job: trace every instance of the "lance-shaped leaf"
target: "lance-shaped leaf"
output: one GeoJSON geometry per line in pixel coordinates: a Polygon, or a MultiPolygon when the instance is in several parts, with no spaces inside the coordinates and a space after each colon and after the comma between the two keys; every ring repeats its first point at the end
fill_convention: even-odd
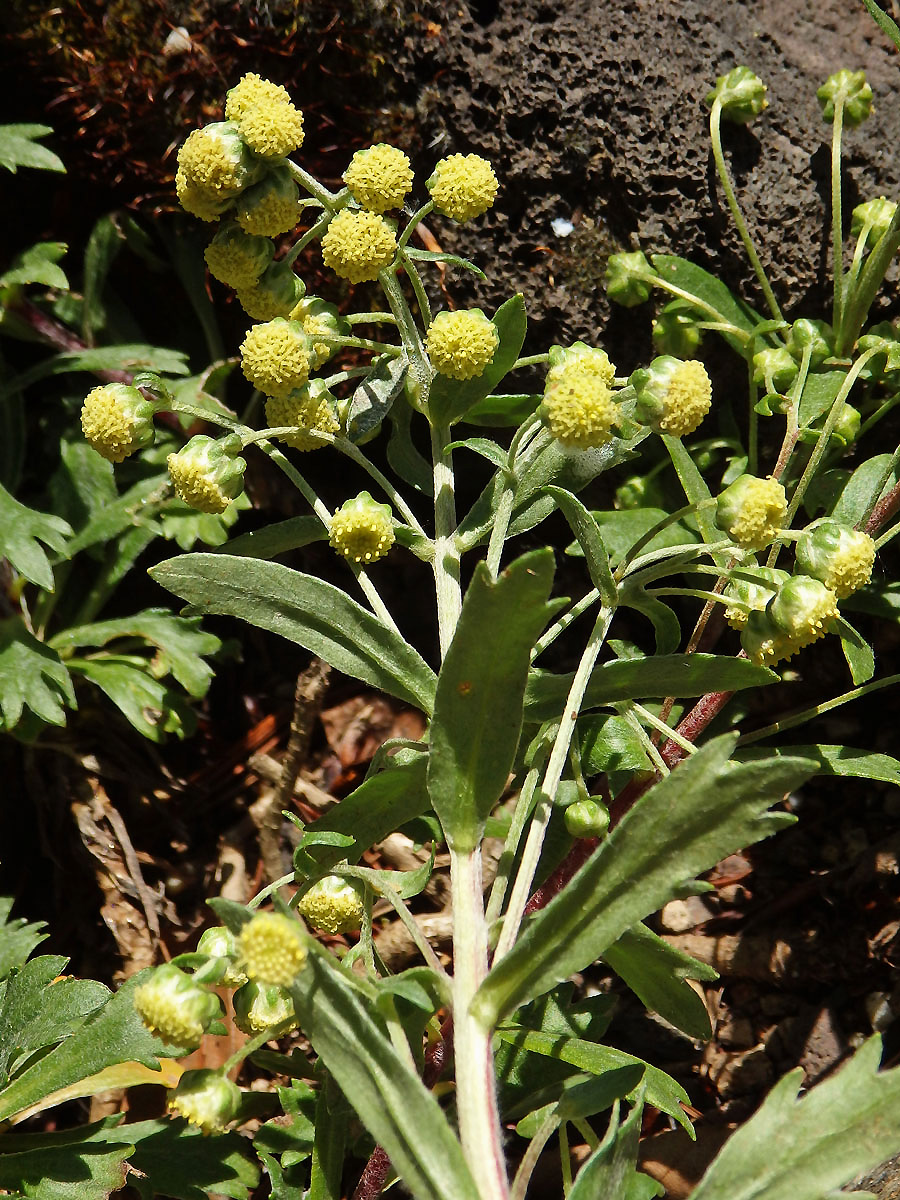
{"type": "Polygon", "coordinates": [[[150,571],[156,581],[189,603],[192,611],[234,616],[282,636],[304,647],[337,669],[430,712],[434,688],[434,673],[417,652],[373,615],[335,586],[277,563],[247,558],[198,553],[180,556],[158,565],[150,571]]]}
{"type": "Polygon", "coordinates": [[[292,986],[291,995],[306,1036],[370,1133],[385,1148],[396,1171],[417,1200],[477,1200],[479,1194],[462,1154],[461,1148],[433,1095],[394,1048],[381,1021],[374,1016],[361,993],[324,950],[311,941],[309,959],[292,986]]]}
{"type": "Polygon", "coordinates": [[[499,337],[499,344],[492,359],[480,376],[467,380],[457,380],[437,374],[432,383],[429,396],[429,414],[434,423],[449,425],[463,417],[469,408],[489,395],[509,371],[517,359],[525,338],[527,324],[523,296],[516,294],[499,307],[492,320],[499,337]]]}
{"type": "Polygon", "coordinates": [[[732,1135],[692,1193],[692,1200],[819,1200],[859,1174],[895,1153],[900,1142],[900,1068],[878,1073],[882,1040],[877,1036],[868,1040],[840,1071],[797,1099],[804,1072],[796,1069],[779,1081],[756,1114],[732,1135]]]}
{"type": "Polygon", "coordinates": [[[634,1175],[640,1134],[643,1103],[638,1103],[620,1125],[616,1109],[602,1143],[582,1167],[569,1194],[571,1200],[593,1200],[601,1196],[606,1200],[627,1200],[629,1182],[634,1175]]]}
{"type": "Polygon", "coordinates": [[[505,787],[518,745],[522,721],[522,706],[532,647],[555,607],[547,604],[553,577],[553,552],[546,548],[520,557],[493,582],[485,563],[479,563],[466,594],[457,628],[441,669],[437,684],[427,780],[431,800],[451,847],[463,853],[475,848],[488,816],[505,787]]]}
{"type": "MultiPolygon", "coordinates": [[[[703,303],[710,306],[727,322],[748,333],[752,333],[762,322],[762,317],[736,296],[716,277],[695,264],[680,257],[654,253],[650,258],[661,278],[695,297],[703,303]]],[[[724,333],[722,337],[740,354],[744,353],[744,341],[732,334],[724,333]]],[[[707,309],[698,306],[698,315],[707,320],[713,316],[707,309]]]]}
{"type": "Polygon", "coordinates": [[[815,775],[872,779],[900,786],[900,760],[886,754],[873,753],[839,744],[804,744],[775,747],[745,748],[739,747],[735,757],[742,761],[753,761],[775,755],[801,757],[815,760],[817,764],[815,775]]]}
{"type": "Polygon", "coordinates": [[[613,607],[617,603],[618,589],[611,573],[609,559],[598,526],[591,513],[578,498],[564,488],[548,487],[547,492],[555,499],[569,524],[582,550],[591,581],[599,593],[605,606],[613,607]]]}
{"type": "Polygon", "coordinates": [[[646,794],[632,808],[562,892],[532,920],[510,953],[494,966],[473,999],[472,1010],[483,1025],[489,1028],[518,1006],[592,963],[632,926],[661,907],[683,883],[735,851],[756,842],[795,820],[788,812],[767,812],[770,805],[814,773],[817,765],[809,760],[783,758],[759,763],[735,763],[728,761],[737,737],[725,734],[704,746],[646,794]]]}

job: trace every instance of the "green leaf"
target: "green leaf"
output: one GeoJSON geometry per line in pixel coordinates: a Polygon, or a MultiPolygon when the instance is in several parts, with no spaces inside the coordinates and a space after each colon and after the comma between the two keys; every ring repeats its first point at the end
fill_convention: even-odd
{"type": "Polygon", "coordinates": [[[328,532],[317,516],[310,515],[294,517],[267,525],[229,540],[220,552],[244,557],[269,560],[280,554],[301,548],[313,542],[327,538],[328,532]]]}
{"type": "Polygon", "coordinates": [[[479,267],[468,260],[455,255],[444,252],[436,252],[405,246],[404,255],[414,261],[420,261],[444,263],[448,265],[460,267],[475,274],[479,278],[483,280],[487,277],[479,267]]]}
{"type": "Polygon", "coordinates": [[[577,540],[584,555],[591,582],[599,592],[604,606],[614,607],[618,600],[618,588],[611,574],[609,558],[599,528],[592,514],[576,496],[562,488],[550,486],[546,490],[556,501],[577,540]]]}
{"type": "Polygon", "coordinates": [[[404,356],[385,356],[378,360],[373,368],[357,387],[350,401],[346,422],[347,434],[351,441],[358,442],[378,428],[391,409],[397,397],[403,392],[410,364],[404,356]]]}
{"type": "Polygon", "coordinates": [[[847,481],[831,513],[834,518],[855,527],[867,510],[900,480],[900,467],[895,467],[885,482],[884,476],[894,455],[886,453],[872,457],[858,467],[847,481]],[[876,488],[880,488],[878,497],[874,495],[876,488]]]}
{"type": "Polygon", "coordinates": [[[900,1139],[900,1069],[878,1072],[882,1040],[876,1036],[866,1041],[841,1070],[797,1099],[804,1073],[798,1068],[777,1082],[757,1113],[734,1132],[691,1194],[694,1200],[818,1200],[896,1152],[900,1139]]]}
{"type": "MultiPolygon", "coordinates": [[[[720,280],[703,269],[680,257],[654,253],[651,257],[652,263],[661,278],[713,307],[727,322],[748,333],[752,333],[764,319],[730,291],[720,280]]],[[[722,338],[740,354],[744,353],[745,343],[735,335],[723,333],[722,338]]],[[[707,311],[700,309],[697,314],[704,320],[712,319],[707,311]]]]}
{"type": "Polygon", "coordinates": [[[0,1188],[18,1188],[32,1200],[106,1200],[110,1193],[123,1187],[126,1179],[125,1161],[135,1149],[125,1128],[120,1134],[112,1131],[119,1118],[109,1117],[99,1123],[61,1132],[38,1134],[4,1134],[0,1142],[0,1188]]]}
{"type": "Polygon", "coordinates": [[[72,1034],[37,1062],[20,1073],[0,1094],[0,1122],[29,1108],[55,1092],[87,1079],[110,1066],[135,1061],[153,1070],[158,1070],[160,1057],[176,1057],[180,1051],[167,1045],[149,1033],[135,1011],[132,998],[133,989],[146,979],[147,970],[134,976],[72,1034]]]}
{"type": "Polygon", "coordinates": [[[418,1200],[478,1200],[478,1191],[463,1158],[461,1149],[433,1095],[393,1047],[382,1023],[369,1011],[359,991],[341,971],[332,957],[316,943],[311,941],[309,959],[291,989],[292,998],[306,1036],[373,1137],[385,1148],[396,1171],[418,1200]]]}
{"type": "Polygon", "coordinates": [[[621,607],[627,607],[639,612],[647,618],[653,626],[657,656],[671,655],[676,651],[681,640],[681,628],[677,616],[670,607],[657,598],[649,595],[640,587],[630,586],[626,583],[619,592],[619,603],[621,607]]]}
{"type": "Polygon", "coordinates": [[[7,558],[15,569],[30,582],[51,593],[54,589],[53,572],[47,555],[40,542],[62,556],[66,558],[66,540],[73,534],[70,525],[59,517],[38,512],[19,503],[0,485],[0,558],[7,558]]]}
{"type": "Polygon", "coordinates": [[[569,1200],[593,1200],[602,1196],[604,1200],[627,1200],[630,1183],[635,1173],[643,1105],[639,1103],[632,1110],[626,1119],[619,1125],[617,1110],[613,1115],[602,1143],[583,1165],[569,1194],[569,1200]]]}
{"type": "Polygon", "coordinates": [[[754,763],[728,762],[737,737],[727,734],[706,744],[640,798],[564,890],[527,925],[513,949],[493,967],[473,999],[471,1011],[485,1027],[491,1027],[516,1007],[590,964],[635,924],[657,910],[673,895],[673,890],[728,855],[767,836],[795,820],[789,813],[767,812],[769,806],[814,773],[815,764],[809,760],[784,758],[754,763]]]}
{"type": "Polygon", "coordinates": [[[678,1083],[664,1072],[637,1057],[598,1043],[566,1035],[524,1030],[514,1026],[502,1026],[496,1030],[496,1035],[501,1041],[549,1058],[571,1064],[584,1071],[600,1076],[613,1070],[640,1065],[644,1072],[639,1086],[646,1089],[644,1093],[645,1100],[676,1120],[693,1136],[691,1124],[681,1106],[691,1104],[688,1095],[678,1083]]]}
{"type": "MultiPolygon", "coordinates": [[[[601,664],[593,671],[582,708],[586,710],[626,700],[671,696],[681,698],[699,696],[712,691],[734,691],[778,682],[779,677],[767,668],[755,666],[747,660],[725,656],[697,653],[690,655],[675,654],[634,659],[618,659],[601,664]]],[[[573,676],[533,670],[529,678],[525,700],[525,713],[527,721],[545,721],[557,718],[568,694],[573,676]]]]}
{"type": "Polygon", "coordinates": [[[883,32],[893,41],[896,47],[900,50],[900,28],[890,16],[872,0],[863,0],[864,5],[883,32]]]}
{"type": "MultiPolygon", "coordinates": [[[[60,496],[60,502],[73,510],[71,518],[77,522],[84,521],[66,548],[70,557],[92,546],[113,543],[127,530],[140,526],[155,535],[162,531],[151,499],[167,484],[168,474],[153,475],[135,484],[120,496],[107,497],[106,489],[101,481],[106,473],[98,470],[91,481],[89,477],[79,479],[79,485],[87,481],[94,490],[94,499],[99,497],[104,501],[96,508],[92,506],[86,510],[81,506],[81,492],[72,494],[71,486],[67,489],[70,493],[66,500],[62,496],[65,485],[60,479],[61,472],[56,473],[56,494],[60,496]]],[[[87,453],[107,467],[112,467],[86,445],[87,453]]]]}
{"type": "Polygon", "coordinates": [[[158,1196],[172,1197],[178,1200],[206,1200],[211,1195],[222,1195],[237,1200],[245,1200],[259,1181],[259,1168],[247,1155],[248,1142],[236,1132],[209,1135],[178,1118],[138,1122],[122,1128],[136,1148],[130,1162],[129,1184],[145,1200],[153,1200],[158,1196]]]}
{"type": "Polygon", "coordinates": [[[386,453],[389,464],[399,477],[416,490],[427,496],[433,495],[433,481],[431,464],[426,460],[413,443],[410,431],[412,416],[412,410],[408,402],[402,397],[395,402],[388,415],[391,431],[386,453]]]}
{"type": "Polygon", "coordinates": [[[38,640],[26,629],[20,616],[0,621],[0,714],[3,726],[8,731],[15,729],[25,706],[45,723],[60,726],[66,723],[65,707],[76,708],[76,701],[73,684],[67,670],[55,652],[38,640]]]}
{"type": "Polygon", "coordinates": [[[581,718],[578,723],[583,768],[586,776],[617,771],[642,771],[653,769],[642,740],[632,725],[622,717],[609,715],[605,716],[581,718]]]}
{"type": "Polygon", "coordinates": [[[517,360],[524,341],[527,323],[523,296],[516,294],[499,307],[492,320],[499,337],[499,344],[491,362],[478,377],[463,381],[436,374],[431,386],[428,403],[430,420],[437,425],[449,425],[463,418],[468,410],[492,392],[509,371],[517,360]]]}
{"type": "Polygon", "coordinates": [[[523,699],[533,645],[555,607],[548,604],[553,577],[553,552],[545,548],[520,557],[493,582],[486,564],[478,563],[463,602],[460,618],[437,681],[427,781],[432,804],[451,847],[463,853],[474,849],[481,837],[484,822],[505,788],[520,736],[523,699]]]}
{"type": "Polygon", "coordinates": [[[839,616],[835,622],[835,630],[839,634],[843,653],[851,673],[852,680],[855,686],[863,685],[875,675],[875,660],[872,648],[855,628],[843,617],[839,616]]]}
{"type": "Polygon", "coordinates": [[[799,407],[798,420],[801,429],[809,426],[830,410],[846,378],[846,371],[838,370],[812,374],[807,377],[799,407]]]}
{"type": "MultiPolygon", "coordinates": [[[[663,433],[662,439],[671,457],[687,499],[692,504],[700,505],[711,499],[711,494],[705,481],[681,439],[663,433]]],[[[701,533],[704,543],[708,545],[721,541],[724,534],[716,527],[714,519],[714,507],[701,507],[693,514],[701,533]]],[[[720,551],[712,556],[717,566],[727,567],[728,555],[720,551]]]]}
{"type": "Polygon", "coordinates": [[[492,427],[517,427],[533,414],[543,398],[541,394],[525,393],[489,395],[471,407],[465,414],[464,421],[468,424],[492,427]]]}
{"type": "MultiPolygon", "coordinates": [[[[656,508],[642,508],[621,510],[591,511],[612,565],[617,566],[636,543],[647,533],[669,515],[664,510],[656,508]]],[[[643,549],[642,553],[677,545],[682,545],[697,541],[697,534],[679,521],[671,524],[655,535],[643,549]]]]}
{"type": "Polygon", "coordinates": [[[445,447],[446,451],[461,448],[467,448],[489,461],[496,467],[505,468],[508,460],[507,451],[497,443],[487,438],[474,437],[455,441],[450,443],[445,447]]]}
{"type": "Polygon", "coordinates": [[[657,1013],[691,1038],[706,1040],[711,1036],[710,1020],[703,998],[685,981],[690,980],[712,981],[718,978],[718,973],[711,967],[672,947],[642,923],[638,923],[625,933],[603,953],[605,961],[639,998],[647,1009],[657,1013]]]}
{"type": "Polygon", "coordinates": [[[159,515],[163,536],[176,542],[182,550],[188,551],[198,542],[214,547],[222,545],[228,538],[228,530],[238,519],[240,511],[253,507],[245,492],[241,492],[220,515],[199,512],[175,497],[169,499],[159,515]]]}
{"type": "Polygon", "coordinates": [[[215,654],[222,646],[219,637],[199,629],[200,617],[179,617],[164,609],[148,609],[131,616],[68,629],[51,640],[50,647],[58,651],[68,648],[101,647],[122,638],[144,640],[158,649],[151,669],[156,680],[170,673],[192,697],[205,696],[213,675],[212,669],[202,656],[215,654]]]}
{"type": "Polygon", "coordinates": [[[0,896],[0,982],[6,979],[12,970],[24,964],[37,946],[50,935],[42,932],[46,923],[30,923],[24,918],[16,918],[11,920],[9,916],[13,902],[12,898],[0,896]]]}
{"type": "Polygon", "coordinates": [[[194,718],[183,696],[151,675],[151,664],[144,657],[107,654],[101,657],[91,658],[74,657],[67,660],[68,669],[74,674],[83,676],[103,691],[121,713],[138,732],[153,742],[162,743],[168,734],[173,733],[180,737],[194,729],[194,718]]]}
{"type": "Polygon", "coordinates": [[[841,745],[825,744],[804,744],[775,747],[749,747],[745,749],[739,746],[735,756],[740,761],[755,761],[773,756],[782,756],[806,758],[817,762],[815,775],[872,779],[900,786],[900,760],[886,754],[874,753],[841,745]]]}
{"type": "Polygon", "coordinates": [[[40,242],[21,253],[14,258],[12,267],[0,276],[0,287],[36,283],[49,287],[65,290],[69,290],[69,283],[64,271],[56,264],[66,254],[68,247],[66,243],[56,242],[40,242]]]}
{"type": "Polygon", "coordinates": [[[272,562],[214,554],[188,554],[163,563],[150,570],[154,580],[189,603],[194,611],[234,616],[296,642],[337,669],[431,713],[435,674],[412,647],[339,589],[323,581],[272,562]]]}
{"type": "Polygon", "coordinates": [[[576,1075],[564,1081],[559,1101],[534,1111],[517,1123],[516,1131],[521,1136],[529,1138],[534,1136],[548,1117],[555,1116],[561,1121],[584,1119],[610,1108],[616,1100],[623,1098],[637,1088],[644,1076],[644,1066],[637,1062],[631,1065],[622,1066],[592,1077],[582,1074],[576,1075]]]}
{"type": "Polygon", "coordinates": [[[93,373],[110,370],[153,371],[160,374],[187,375],[189,370],[184,352],[142,344],[127,344],[63,352],[43,361],[4,384],[0,391],[0,401],[5,401],[9,395],[26,388],[46,377],[79,372],[93,373]]]}
{"type": "Polygon", "coordinates": [[[93,344],[95,333],[104,327],[106,320],[106,313],[102,298],[109,271],[124,241],[124,236],[114,215],[105,215],[96,222],[89,237],[85,251],[84,268],[82,328],[82,336],[88,344],[93,344]]]}
{"type": "Polygon", "coordinates": [[[377,894],[384,894],[383,888],[387,887],[393,891],[402,899],[409,899],[421,894],[430,879],[434,865],[435,849],[433,845],[430,858],[417,868],[406,870],[393,870],[389,871],[358,867],[354,869],[353,876],[365,879],[377,894]]]}
{"type": "Polygon", "coordinates": [[[45,137],[53,132],[51,127],[41,124],[0,124],[0,165],[15,174],[19,166],[65,173],[66,168],[60,158],[53,152],[38,143],[38,139],[45,137]]]}

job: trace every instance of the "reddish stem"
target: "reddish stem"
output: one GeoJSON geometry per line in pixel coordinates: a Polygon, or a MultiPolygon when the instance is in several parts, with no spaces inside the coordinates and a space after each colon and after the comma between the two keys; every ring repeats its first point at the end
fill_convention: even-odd
{"type": "Polygon", "coordinates": [[[864,527],[864,532],[874,537],[879,530],[900,508],[900,482],[898,482],[875,506],[864,527]]]}

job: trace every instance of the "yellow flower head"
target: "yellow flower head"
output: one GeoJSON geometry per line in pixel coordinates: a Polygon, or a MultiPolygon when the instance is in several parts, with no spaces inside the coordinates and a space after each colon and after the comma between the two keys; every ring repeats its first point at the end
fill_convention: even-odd
{"type": "Polygon", "coordinates": [[[241,347],[242,369],[245,376],[252,384],[267,396],[279,398],[285,397],[308,381],[310,365],[309,342],[298,322],[276,318],[271,321],[253,326],[247,334],[241,347]]]}
{"type": "Polygon", "coordinates": [[[602,446],[612,439],[612,426],[616,423],[618,411],[609,388],[599,379],[579,370],[567,373],[546,392],[541,408],[544,421],[552,435],[565,447],[581,450],[602,446]]]}
{"type": "Polygon", "coordinates": [[[318,450],[329,443],[314,435],[318,433],[336,434],[340,427],[332,405],[333,398],[322,380],[317,379],[310,382],[306,387],[297,390],[282,398],[270,398],[265,401],[266,424],[271,429],[298,425],[298,432],[287,435],[280,435],[280,440],[300,451],[318,450]]]}
{"type": "Polygon", "coordinates": [[[780,530],[787,508],[787,500],[785,490],[781,484],[770,478],[762,479],[743,473],[718,496],[715,523],[736,543],[745,549],[759,550],[771,542],[780,530]]]}
{"type": "Polygon", "coordinates": [[[412,186],[413,174],[408,156],[399,149],[385,143],[380,143],[356,152],[343,176],[344,181],[356,201],[363,207],[379,214],[401,206],[412,186]]]}
{"type": "Polygon", "coordinates": [[[608,387],[612,384],[615,374],[615,367],[604,350],[590,346],[578,340],[570,347],[552,346],[549,353],[549,368],[545,384],[545,393],[575,373],[591,378],[608,387]]]}
{"type": "Polygon", "coordinates": [[[662,355],[653,360],[649,367],[634,371],[629,381],[636,391],[635,417],[659,432],[682,438],[693,432],[700,424],[711,407],[711,382],[703,364],[697,360],[682,360],[669,355],[662,355]]]}
{"type": "Polygon", "coordinates": [[[362,894],[352,883],[337,876],[332,875],[319,880],[304,895],[298,903],[297,910],[314,928],[330,934],[345,933],[359,929],[364,913],[364,904],[362,894]]]}
{"type": "Polygon", "coordinates": [[[486,159],[474,154],[453,154],[439,161],[426,185],[438,210],[460,223],[481,215],[492,207],[498,190],[498,182],[490,163],[486,159]]]}
{"type": "Polygon", "coordinates": [[[250,286],[261,276],[271,262],[274,252],[274,244],[266,238],[248,235],[233,223],[229,223],[220,229],[204,252],[204,257],[211,274],[218,280],[230,287],[237,288],[250,286]]]}
{"type": "Polygon", "coordinates": [[[147,400],[136,387],[115,382],[92,389],[84,400],[81,415],[81,425],[85,437],[95,451],[110,462],[119,463],[138,450],[152,444],[154,439],[153,415],[158,406],[147,400]]]}
{"type": "Polygon", "coordinates": [[[330,546],[352,563],[366,565],[376,561],[388,553],[395,540],[390,507],[386,504],[376,503],[368,492],[363,492],[358,496],[347,501],[334,514],[330,523],[330,546]]]}
{"type": "Polygon", "coordinates": [[[306,961],[307,955],[303,932],[298,922],[282,914],[268,912],[255,914],[243,928],[238,939],[241,966],[249,978],[263,983],[289,987],[306,961]]]}
{"type": "Polygon", "coordinates": [[[255,154],[265,158],[281,158],[302,146],[304,135],[302,113],[293,105],[286,89],[249,72],[228,94],[226,101],[226,118],[235,123],[244,142],[255,154]]]}
{"type": "Polygon", "coordinates": [[[219,1071],[203,1068],[185,1071],[175,1089],[169,1093],[168,1108],[175,1114],[182,1117],[208,1134],[222,1132],[237,1114],[242,1094],[240,1088],[219,1071]]]}
{"type": "Polygon", "coordinates": [[[234,218],[245,232],[268,237],[274,237],[294,229],[302,212],[298,186],[291,177],[289,169],[279,167],[269,172],[264,179],[243,191],[236,205],[234,218]]]}
{"type": "Polygon", "coordinates": [[[168,455],[167,464],[171,480],[178,497],[185,503],[198,511],[213,514],[222,514],[242,489],[246,463],[238,454],[241,439],[235,435],[217,440],[206,435],[194,435],[179,452],[168,455]]]}
{"type": "Polygon", "coordinates": [[[195,982],[191,976],[170,963],[154,969],[145,982],[136,988],[133,994],[134,1007],[146,1027],[165,1041],[183,1050],[195,1050],[212,1022],[221,1015],[221,1003],[215,995],[195,982]]]}
{"type": "Polygon", "coordinates": [[[837,599],[834,593],[818,580],[805,575],[796,575],[789,578],[780,588],[765,610],[752,612],[741,636],[742,647],[755,663],[769,666],[779,661],[788,659],[799,650],[822,637],[828,632],[838,613],[837,599]]]}
{"type": "Polygon", "coordinates": [[[394,231],[382,216],[368,211],[343,209],[331,222],[322,240],[322,254],[324,263],[338,275],[354,283],[375,280],[382,269],[391,264],[397,251],[397,243],[394,231]]]}
{"type": "Polygon", "coordinates": [[[175,180],[177,198],[183,209],[191,215],[208,223],[216,223],[232,203],[232,194],[193,183],[182,169],[177,170],[175,180]]]}
{"type": "Polygon", "coordinates": [[[220,200],[232,198],[244,187],[251,183],[256,173],[235,125],[229,122],[217,122],[192,132],[178,152],[177,159],[183,187],[204,190],[210,193],[218,193],[220,200]]]}
{"type": "Polygon", "coordinates": [[[747,625],[750,614],[755,611],[763,611],[774,597],[777,591],[790,577],[787,572],[775,568],[757,567],[752,565],[742,570],[742,575],[752,575],[752,581],[748,578],[733,578],[724,590],[724,597],[731,602],[725,609],[725,619],[734,629],[742,629],[747,625]]]}
{"type": "Polygon", "coordinates": [[[267,322],[279,317],[287,317],[305,293],[305,285],[294,272],[290,262],[280,262],[271,264],[258,279],[245,286],[237,288],[237,298],[245,312],[254,320],[267,322]]]}
{"type": "Polygon", "coordinates": [[[797,543],[795,553],[798,569],[819,580],[842,600],[870,582],[876,554],[875,542],[868,534],[848,527],[833,518],[823,518],[804,529],[797,543]]]}
{"type": "Polygon", "coordinates": [[[446,311],[437,314],[429,327],[426,339],[426,349],[434,369],[441,374],[459,380],[465,380],[481,376],[493,358],[499,345],[499,336],[496,328],[480,309],[450,312],[446,311]]]}
{"type": "Polygon", "coordinates": [[[290,994],[285,988],[252,981],[244,984],[233,996],[234,1019],[238,1029],[250,1036],[276,1026],[283,1026],[282,1032],[287,1032],[289,1028],[297,1028],[299,1023],[290,994]]]}

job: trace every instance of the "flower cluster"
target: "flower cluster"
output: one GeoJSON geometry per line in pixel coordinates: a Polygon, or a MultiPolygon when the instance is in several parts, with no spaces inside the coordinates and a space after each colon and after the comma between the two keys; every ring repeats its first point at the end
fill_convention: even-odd
{"type": "Polygon", "coordinates": [[[217,439],[199,433],[189,440],[181,450],[167,456],[167,465],[174,489],[181,500],[198,511],[213,514],[222,514],[242,489],[246,463],[239,455],[240,439],[235,436],[217,439]]]}
{"type": "Polygon", "coordinates": [[[346,501],[332,516],[329,529],[329,540],[331,547],[353,564],[364,566],[376,561],[388,553],[395,540],[393,524],[389,505],[378,503],[365,491],[346,501]]]}
{"type": "Polygon", "coordinates": [[[481,376],[499,348],[499,335],[495,326],[480,309],[453,311],[444,311],[437,314],[429,327],[426,339],[426,349],[433,367],[438,373],[457,380],[466,380],[481,376]]]}
{"type": "Polygon", "coordinates": [[[175,1115],[180,1116],[207,1134],[222,1132],[237,1114],[242,1095],[240,1088],[219,1071],[203,1068],[185,1071],[174,1090],[169,1093],[168,1107],[175,1115]]]}
{"type": "Polygon", "coordinates": [[[413,184],[413,174],[408,156],[397,148],[384,143],[380,143],[354,153],[343,179],[353,197],[361,207],[378,214],[401,206],[413,184]]]}
{"type": "Polygon", "coordinates": [[[266,984],[289,987],[306,961],[307,951],[302,930],[298,922],[279,913],[267,912],[256,914],[244,925],[238,938],[239,962],[250,980],[266,984]]]}
{"type": "Polygon", "coordinates": [[[308,382],[310,367],[310,343],[299,322],[276,318],[265,323],[252,326],[241,345],[241,359],[242,371],[251,384],[268,397],[284,398],[308,382]]]}
{"type": "Polygon", "coordinates": [[[762,479],[743,473],[719,495],[715,515],[716,525],[726,533],[740,547],[752,550],[762,549],[774,539],[781,527],[787,508],[787,497],[783,486],[774,479],[762,479]]]}
{"type": "Polygon", "coordinates": [[[322,380],[317,379],[283,397],[269,397],[265,404],[266,422],[269,428],[296,426],[296,432],[278,435],[280,440],[300,451],[317,450],[328,443],[316,434],[336,434],[340,427],[334,409],[334,399],[322,380]]]}
{"type": "Polygon", "coordinates": [[[297,910],[313,927],[329,934],[344,933],[359,929],[364,913],[364,903],[360,888],[349,881],[334,875],[318,880],[303,896],[298,903],[297,910]]]}
{"type": "Polygon", "coordinates": [[[84,400],[81,415],[81,424],[85,438],[96,451],[110,462],[119,463],[136,451],[152,444],[154,439],[153,415],[161,405],[146,399],[138,389],[130,385],[115,383],[93,388],[84,400]]]}
{"type": "Polygon", "coordinates": [[[222,1014],[221,1005],[217,997],[174,964],[168,963],[153,970],[146,981],[135,989],[133,999],[135,1008],[147,1028],[175,1047],[185,1051],[195,1049],[210,1026],[222,1014]]]}
{"type": "Polygon", "coordinates": [[[711,406],[712,392],[710,379],[703,364],[697,360],[681,360],[666,354],[653,360],[649,367],[634,372],[629,381],[636,394],[635,417],[658,432],[682,438],[695,431],[707,414],[711,406]]]}

